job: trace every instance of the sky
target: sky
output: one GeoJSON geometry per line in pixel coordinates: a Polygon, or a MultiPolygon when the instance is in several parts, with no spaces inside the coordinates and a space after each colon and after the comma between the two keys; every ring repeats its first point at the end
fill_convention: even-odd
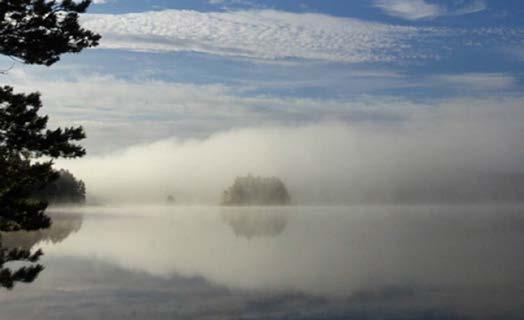
{"type": "MultiPolygon", "coordinates": [[[[39,90],[53,126],[83,125],[87,132],[87,159],[99,159],[138,148],[162,154],[162,143],[169,140],[172,149],[198,144],[202,149],[229,134],[231,144],[247,149],[254,130],[280,132],[293,144],[303,144],[302,152],[318,136],[318,144],[329,144],[333,134],[340,138],[341,130],[326,131],[326,126],[350,128],[351,139],[360,149],[375,145],[380,149],[400,141],[397,153],[368,153],[370,157],[396,157],[399,163],[404,155],[420,147],[426,152],[446,145],[445,156],[470,147],[472,157],[514,164],[512,168],[522,167],[524,156],[514,151],[521,147],[518,137],[522,135],[524,115],[524,2],[517,0],[372,0],[366,1],[292,0],[96,0],[81,20],[82,25],[103,35],[100,46],[78,54],[64,55],[61,61],[51,67],[16,65],[1,79],[21,91],[39,90]],[[295,132],[311,132],[318,132],[294,139],[295,132]]],[[[11,67],[11,60],[0,57],[0,66],[11,67]]],[[[273,146],[281,137],[273,135],[265,143],[273,146]]],[[[258,143],[262,154],[275,151],[258,143]]],[[[213,157],[211,148],[201,156],[213,157]]],[[[338,149],[328,149],[325,153],[338,153],[338,149]]]]}
{"type": "MultiPolygon", "coordinates": [[[[500,105],[521,102],[523,84],[524,52],[524,5],[521,1],[455,0],[444,1],[412,0],[329,1],[181,0],[96,0],[82,20],[84,25],[102,34],[103,40],[98,48],[83,51],[80,55],[67,55],[51,68],[16,65],[4,79],[21,90],[39,90],[43,95],[46,110],[57,124],[80,124],[86,127],[90,137],[86,142],[91,154],[98,154],[139,143],[145,143],[175,136],[182,138],[204,138],[214,133],[236,128],[266,125],[302,125],[326,120],[348,122],[400,122],[412,116],[413,110],[406,111],[406,105],[417,104],[422,111],[447,99],[497,100],[500,105]]],[[[8,68],[11,62],[3,57],[0,64],[8,68]]]]}

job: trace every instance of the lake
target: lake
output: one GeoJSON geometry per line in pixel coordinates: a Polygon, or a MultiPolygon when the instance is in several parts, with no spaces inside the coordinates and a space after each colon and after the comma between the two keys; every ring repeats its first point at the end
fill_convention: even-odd
{"type": "Polygon", "coordinates": [[[32,283],[18,283],[12,290],[0,289],[0,319],[332,319],[524,319],[524,206],[413,206],[285,207],[247,207],[243,208],[173,206],[54,208],[49,211],[55,221],[53,227],[45,232],[9,234],[2,237],[5,245],[44,250],[44,255],[39,261],[45,268],[32,283]]]}

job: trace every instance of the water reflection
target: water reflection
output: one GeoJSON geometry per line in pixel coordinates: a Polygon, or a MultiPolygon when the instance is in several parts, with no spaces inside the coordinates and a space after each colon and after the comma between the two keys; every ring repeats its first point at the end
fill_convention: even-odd
{"type": "Polygon", "coordinates": [[[243,237],[249,239],[256,237],[273,237],[277,236],[283,232],[287,225],[287,210],[278,207],[270,208],[259,207],[255,208],[233,207],[222,208],[222,218],[224,222],[230,226],[237,237],[243,237]]]}
{"type": "Polygon", "coordinates": [[[9,289],[13,289],[16,283],[31,283],[36,279],[44,268],[44,266],[38,262],[43,254],[41,249],[35,250],[35,247],[41,242],[45,241],[55,244],[64,240],[72,233],[80,230],[82,223],[82,216],[77,214],[76,215],[60,214],[50,214],[53,222],[51,228],[35,231],[0,232],[0,287],[9,289]]]}
{"type": "Polygon", "coordinates": [[[357,318],[380,319],[440,319],[487,318],[521,319],[524,314],[524,274],[524,252],[520,249],[524,239],[524,217],[520,207],[358,207],[261,209],[257,208],[173,207],[146,208],[86,208],[81,230],[60,243],[40,242],[46,254],[44,258],[48,268],[33,285],[37,290],[17,290],[17,295],[0,296],[1,311],[7,318],[30,319],[23,301],[34,301],[32,308],[42,314],[44,319],[71,318],[123,319],[136,318],[243,319],[295,319],[314,318],[337,319],[357,318]]]}
{"type": "Polygon", "coordinates": [[[257,217],[257,208],[225,214],[222,208],[200,208],[164,207],[155,208],[96,209],[76,237],[57,245],[44,245],[44,251],[54,256],[96,257],[130,270],[137,270],[158,276],[168,277],[174,274],[191,277],[200,276],[212,282],[232,288],[278,291],[294,290],[316,295],[347,296],[362,289],[411,284],[422,286],[471,286],[480,284],[509,286],[523,282],[524,253],[515,249],[524,243],[524,218],[520,209],[458,208],[379,208],[309,208],[281,209],[288,211],[257,217]],[[254,235],[271,233],[279,235],[274,237],[254,235]],[[279,232],[283,223],[281,219],[286,221],[284,231],[279,232]],[[243,241],[243,235],[252,237],[250,241],[243,241]]]}
{"type": "Polygon", "coordinates": [[[37,250],[36,252],[32,253],[28,250],[13,248],[7,248],[3,246],[0,237],[0,288],[12,289],[17,282],[32,283],[43,269],[42,264],[36,264],[42,254],[42,250],[37,250]],[[23,263],[25,262],[33,265],[19,267],[13,270],[5,265],[13,262],[23,263]]]}

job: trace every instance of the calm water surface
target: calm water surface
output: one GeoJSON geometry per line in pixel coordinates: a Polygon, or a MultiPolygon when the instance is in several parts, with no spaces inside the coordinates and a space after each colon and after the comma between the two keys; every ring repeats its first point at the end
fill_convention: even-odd
{"type": "Polygon", "coordinates": [[[52,229],[44,233],[4,235],[4,245],[43,249],[45,254],[40,263],[46,267],[32,284],[19,284],[11,291],[0,289],[0,319],[524,319],[524,206],[406,206],[402,207],[356,206],[349,207],[224,208],[216,207],[155,207],[54,209],[52,213],[55,222],[52,229]]]}

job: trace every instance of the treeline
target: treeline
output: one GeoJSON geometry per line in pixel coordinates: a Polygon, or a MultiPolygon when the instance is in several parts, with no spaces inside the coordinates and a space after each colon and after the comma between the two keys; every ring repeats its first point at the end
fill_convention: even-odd
{"type": "Polygon", "coordinates": [[[33,193],[32,198],[49,202],[51,204],[65,204],[70,203],[81,204],[85,202],[86,198],[86,190],[85,183],[81,180],[75,178],[73,174],[66,170],[62,169],[58,172],[58,178],[41,189],[33,193]]]}
{"type": "Polygon", "coordinates": [[[290,196],[284,183],[279,179],[275,177],[257,177],[250,175],[242,177],[237,177],[235,180],[233,185],[223,192],[222,205],[285,205],[290,203],[290,196]]]}

